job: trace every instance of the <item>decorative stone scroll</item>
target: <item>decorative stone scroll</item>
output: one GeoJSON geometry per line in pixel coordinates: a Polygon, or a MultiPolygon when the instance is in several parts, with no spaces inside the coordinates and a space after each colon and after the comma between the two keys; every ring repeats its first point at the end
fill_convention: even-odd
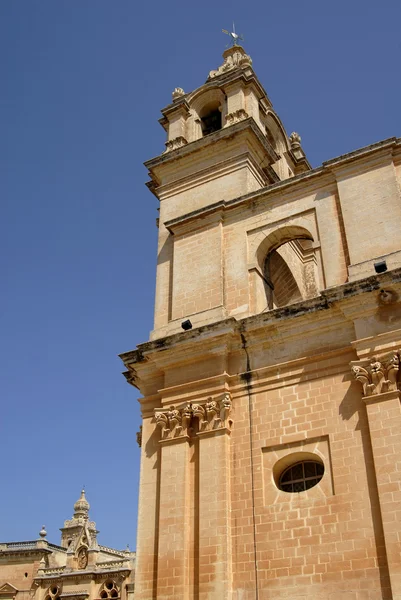
{"type": "Polygon", "coordinates": [[[235,45],[228,49],[223,53],[224,63],[216,70],[210,71],[208,80],[217,76],[239,67],[246,67],[252,65],[252,60],[250,56],[246,54],[245,50],[241,46],[235,45]]]}
{"type": "Polygon", "coordinates": [[[194,432],[193,421],[195,418],[198,422],[199,433],[221,429],[225,429],[229,430],[231,426],[231,422],[228,418],[230,413],[232,404],[228,393],[219,399],[214,399],[210,398],[204,403],[189,403],[182,407],[178,408],[172,405],[168,411],[155,410],[155,416],[156,424],[161,430],[161,441],[165,440],[186,437],[190,437],[194,432]]]}
{"type": "Polygon", "coordinates": [[[248,114],[244,109],[240,109],[234,112],[233,112],[226,115],[226,121],[227,125],[232,125],[240,121],[247,119],[249,115],[248,114]]]}
{"type": "Polygon", "coordinates": [[[400,355],[398,351],[393,353],[390,357],[382,358],[373,357],[369,363],[363,361],[351,363],[351,370],[354,376],[363,386],[363,396],[370,396],[400,389],[400,355]]]}
{"type": "Polygon", "coordinates": [[[180,136],[168,141],[165,143],[166,147],[165,153],[170,151],[175,150],[184,146],[188,143],[186,139],[182,136],[180,136]]]}

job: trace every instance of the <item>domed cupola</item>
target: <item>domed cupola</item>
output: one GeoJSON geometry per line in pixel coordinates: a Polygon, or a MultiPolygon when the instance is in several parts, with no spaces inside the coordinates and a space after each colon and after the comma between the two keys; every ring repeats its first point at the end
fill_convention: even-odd
{"type": "Polygon", "coordinates": [[[77,518],[81,517],[88,518],[88,516],[90,505],[85,496],[85,492],[83,489],[81,492],[80,498],[75,502],[74,507],[74,513],[73,518],[77,518]]]}

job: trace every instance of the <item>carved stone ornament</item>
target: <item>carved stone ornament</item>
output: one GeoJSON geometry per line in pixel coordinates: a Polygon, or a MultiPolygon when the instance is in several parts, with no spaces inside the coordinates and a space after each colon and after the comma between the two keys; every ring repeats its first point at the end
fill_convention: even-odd
{"type": "Polygon", "coordinates": [[[172,93],[172,95],[173,101],[185,95],[185,93],[183,89],[179,87],[176,87],[172,93]]]}
{"type": "Polygon", "coordinates": [[[178,408],[173,405],[166,411],[155,410],[155,418],[156,424],[161,430],[161,440],[170,440],[190,436],[193,430],[191,426],[193,419],[197,419],[199,426],[199,432],[212,431],[225,428],[229,430],[232,422],[228,420],[232,405],[229,393],[218,399],[209,398],[205,403],[189,403],[182,407],[178,408]]]}
{"type": "Polygon", "coordinates": [[[77,565],[79,569],[86,569],[88,562],[88,554],[87,549],[86,547],[82,547],[78,550],[77,557],[77,565]]]}
{"type": "Polygon", "coordinates": [[[96,523],[93,521],[89,521],[87,520],[83,517],[80,517],[71,519],[64,521],[64,528],[73,527],[77,526],[78,525],[87,525],[88,529],[91,530],[96,530],[96,523]]]}
{"type": "Polygon", "coordinates": [[[294,132],[292,132],[292,133],[289,137],[290,144],[292,149],[297,148],[299,148],[301,143],[301,137],[298,133],[294,132]]]}
{"type": "Polygon", "coordinates": [[[244,109],[240,109],[232,113],[230,113],[226,115],[226,119],[227,125],[232,125],[238,122],[248,118],[248,114],[244,109]]]}
{"type": "Polygon", "coordinates": [[[142,445],[142,425],[141,425],[138,432],[136,434],[136,440],[139,447],[143,446],[142,445]]]}
{"type": "Polygon", "coordinates": [[[233,46],[224,52],[223,56],[224,60],[223,64],[216,70],[210,71],[209,75],[209,79],[213,78],[236,68],[243,67],[252,66],[252,60],[250,56],[245,53],[244,49],[240,46],[233,46]]]}
{"type": "Polygon", "coordinates": [[[166,147],[165,153],[166,152],[167,152],[180,148],[184,146],[188,143],[186,139],[182,136],[180,136],[168,141],[165,143],[166,147]]]}
{"type": "Polygon", "coordinates": [[[390,357],[382,358],[373,357],[369,363],[365,361],[355,362],[351,362],[351,370],[354,376],[363,386],[363,396],[370,396],[400,389],[400,357],[399,352],[394,352],[390,357]]]}

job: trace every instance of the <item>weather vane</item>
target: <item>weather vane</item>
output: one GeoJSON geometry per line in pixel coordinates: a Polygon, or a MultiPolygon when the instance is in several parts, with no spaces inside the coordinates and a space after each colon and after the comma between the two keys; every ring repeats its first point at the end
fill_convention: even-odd
{"type": "Polygon", "coordinates": [[[238,45],[238,40],[244,41],[243,35],[238,35],[235,31],[235,26],[233,21],[233,30],[234,31],[230,32],[224,29],[222,29],[222,32],[230,36],[232,40],[233,46],[238,45]]]}

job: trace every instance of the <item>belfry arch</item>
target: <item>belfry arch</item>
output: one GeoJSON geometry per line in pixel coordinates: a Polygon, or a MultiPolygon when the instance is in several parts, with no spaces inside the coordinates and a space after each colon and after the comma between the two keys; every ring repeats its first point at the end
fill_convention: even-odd
{"type": "Polygon", "coordinates": [[[316,241],[310,230],[303,225],[294,224],[279,227],[263,237],[256,248],[254,259],[256,264],[254,270],[258,276],[251,284],[251,303],[254,313],[281,307],[317,296],[322,286],[320,282],[319,271],[319,262],[316,250],[316,241]]]}
{"type": "Polygon", "coordinates": [[[225,123],[226,107],[225,96],[222,90],[218,87],[214,87],[205,91],[198,91],[188,97],[188,103],[190,107],[190,113],[187,123],[187,134],[189,142],[199,139],[212,132],[222,128],[225,123]]]}

